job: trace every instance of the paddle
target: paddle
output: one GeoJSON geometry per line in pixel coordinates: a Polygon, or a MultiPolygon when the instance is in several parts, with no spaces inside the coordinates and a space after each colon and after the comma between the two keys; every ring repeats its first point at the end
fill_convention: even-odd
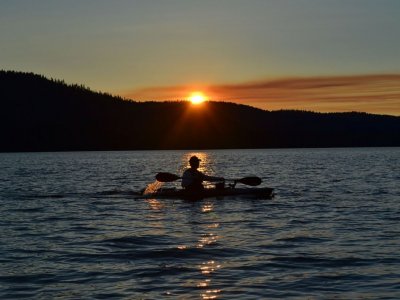
{"type": "MultiPolygon", "coordinates": [[[[251,186],[256,186],[260,185],[262,181],[261,178],[254,176],[250,177],[246,177],[239,179],[227,179],[225,180],[230,180],[236,182],[236,183],[240,183],[251,186]]],[[[181,177],[171,173],[163,172],[161,172],[156,175],[156,180],[162,182],[172,182],[182,178],[181,177]]]]}
{"type": "Polygon", "coordinates": [[[233,181],[236,183],[240,183],[251,186],[256,186],[260,185],[262,181],[261,178],[253,176],[254,177],[245,177],[241,179],[234,179],[233,181]]]}
{"type": "Polygon", "coordinates": [[[160,182],[172,182],[182,178],[174,174],[165,172],[161,172],[156,175],[156,180],[160,182]]]}

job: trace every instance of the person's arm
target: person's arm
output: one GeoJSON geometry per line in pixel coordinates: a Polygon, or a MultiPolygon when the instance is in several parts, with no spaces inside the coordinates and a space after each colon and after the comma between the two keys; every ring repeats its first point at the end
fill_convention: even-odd
{"type": "Polygon", "coordinates": [[[210,176],[203,174],[203,180],[206,181],[211,181],[209,182],[218,181],[224,181],[226,180],[222,177],[218,177],[210,176]]]}

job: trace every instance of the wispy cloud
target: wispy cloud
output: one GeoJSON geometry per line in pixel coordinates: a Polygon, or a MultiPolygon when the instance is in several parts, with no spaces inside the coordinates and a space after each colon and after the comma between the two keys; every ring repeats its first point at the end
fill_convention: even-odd
{"type": "MultiPolygon", "coordinates": [[[[202,88],[203,92],[207,94],[211,100],[220,100],[246,104],[269,110],[286,109],[298,109],[324,112],[343,111],[360,111],[385,114],[400,115],[400,74],[376,74],[374,75],[340,76],[318,77],[303,77],[256,81],[252,82],[217,85],[210,85],[202,88]]],[[[136,100],[165,100],[186,99],[193,90],[199,88],[188,86],[170,86],[166,87],[153,87],[131,91],[123,95],[136,100]]]]}

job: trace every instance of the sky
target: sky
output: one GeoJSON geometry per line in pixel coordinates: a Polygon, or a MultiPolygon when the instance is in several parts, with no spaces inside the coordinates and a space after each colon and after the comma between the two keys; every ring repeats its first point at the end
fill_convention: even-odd
{"type": "Polygon", "coordinates": [[[83,0],[77,1],[55,0],[0,0],[0,69],[32,72],[73,83],[83,84],[94,90],[111,93],[135,100],[165,100],[186,99],[193,91],[201,91],[208,99],[237,102],[269,110],[284,109],[299,109],[325,112],[334,111],[362,111],[400,116],[400,0],[136,0],[83,0]]]}

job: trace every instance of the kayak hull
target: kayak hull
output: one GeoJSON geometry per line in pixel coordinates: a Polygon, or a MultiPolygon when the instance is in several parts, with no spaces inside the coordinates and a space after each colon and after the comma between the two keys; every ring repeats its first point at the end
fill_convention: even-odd
{"type": "Polygon", "coordinates": [[[196,192],[192,192],[182,189],[170,188],[165,189],[161,189],[154,193],[143,195],[148,198],[173,198],[193,200],[208,198],[217,198],[230,197],[230,198],[235,196],[256,198],[261,199],[271,199],[273,196],[273,188],[225,188],[221,189],[215,188],[207,188],[202,191],[196,192]]]}

